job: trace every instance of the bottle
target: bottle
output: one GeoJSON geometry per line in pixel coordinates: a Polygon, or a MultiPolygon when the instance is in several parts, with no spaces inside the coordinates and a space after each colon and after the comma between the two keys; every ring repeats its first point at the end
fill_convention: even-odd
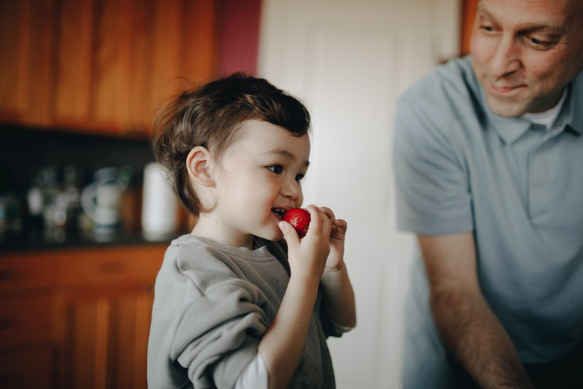
{"type": "Polygon", "coordinates": [[[177,228],[177,218],[178,206],[175,194],[166,179],[166,172],[160,163],[153,162],[146,165],[144,170],[143,187],[142,220],[142,229],[146,240],[155,240],[168,237],[175,233],[177,228]]]}

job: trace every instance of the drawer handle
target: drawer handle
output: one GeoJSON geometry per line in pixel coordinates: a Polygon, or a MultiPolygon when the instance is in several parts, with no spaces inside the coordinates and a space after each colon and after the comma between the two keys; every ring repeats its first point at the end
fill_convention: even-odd
{"type": "Polygon", "coordinates": [[[13,278],[13,273],[9,271],[5,270],[0,270],[0,282],[5,281],[11,281],[13,278]]]}
{"type": "Polygon", "coordinates": [[[111,275],[112,274],[119,274],[124,272],[124,267],[122,263],[118,262],[108,262],[104,263],[99,264],[99,271],[103,274],[111,275]]]}

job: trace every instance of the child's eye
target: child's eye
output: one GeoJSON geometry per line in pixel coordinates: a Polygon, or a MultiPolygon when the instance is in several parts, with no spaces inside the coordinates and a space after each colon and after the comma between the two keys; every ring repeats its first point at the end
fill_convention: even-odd
{"type": "Polygon", "coordinates": [[[271,166],[267,166],[267,170],[268,169],[274,173],[280,175],[278,174],[282,174],[283,170],[283,167],[280,165],[273,165],[271,166]]]}
{"type": "Polygon", "coordinates": [[[297,182],[301,182],[301,181],[304,177],[304,175],[303,174],[299,174],[295,176],[297,177],[295,178],[297,182]]]}

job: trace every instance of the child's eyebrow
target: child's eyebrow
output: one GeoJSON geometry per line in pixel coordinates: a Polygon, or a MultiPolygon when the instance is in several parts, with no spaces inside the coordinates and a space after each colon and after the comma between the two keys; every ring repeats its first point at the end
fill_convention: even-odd
{"type": "Polygon", "coordinates": [[[277,148],[279,149],[275,149],[268,152],[269,154],[280,155],[286,158],[290,159],[294,161],[297,159],[295,155],[287,150],[277,148]]]}
{"type": "MultiPolygon", "coordinates": [[[[297,161],[297,157],[294,154],[287,150],[278,148],[268,152],[268,154],[279,155],[289,159],[293,161],[297,161]]],[[[309,166],[309,161],[305,161],[305,166],[309,166]]]]}

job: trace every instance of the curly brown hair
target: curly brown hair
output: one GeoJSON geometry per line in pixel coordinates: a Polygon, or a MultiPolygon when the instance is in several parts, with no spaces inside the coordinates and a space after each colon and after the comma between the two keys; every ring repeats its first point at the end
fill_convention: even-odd
{"type": "Polygon", "coordinates": [[[263,79],[241,73],[235,73],[200,86],[193,90],[182,91],[163,108],[154,125],[153,131],[152,146],[155,157],[167,170],[169,181],[181,203],[189,213],[197,217],[202,210],[200,202],[190,181],[186,165],[186,160],[189,153],[195,146],[203,146],[213,153],[215,159],[220,160],[221,155],[236,139],[236,135],[242,123],[247,120],[258,120],[268,122],[286,129],[293,135],[299,137],[306,135],[310,125],[310,116],[306,107],[297,99],[263,79]]]}

